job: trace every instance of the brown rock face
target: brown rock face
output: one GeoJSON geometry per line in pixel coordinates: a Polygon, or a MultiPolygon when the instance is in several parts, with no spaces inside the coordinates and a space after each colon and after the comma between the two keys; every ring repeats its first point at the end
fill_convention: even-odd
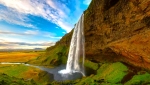
{"type": "Polygon", "coordinates": [[[84,28],[85,34],[85,47],[86,57],[91,60],[96,62],[109,61],[121,61],[126,62],[130,64],[150,70],[150,0],[92,0],[92,1],[89,7],[85,12],[84,26],[86,27],[84,28]]]}

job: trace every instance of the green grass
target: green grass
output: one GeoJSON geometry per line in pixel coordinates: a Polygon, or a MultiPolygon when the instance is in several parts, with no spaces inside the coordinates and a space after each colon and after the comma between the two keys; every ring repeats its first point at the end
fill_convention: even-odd
{"type": "Polygon", "coordinates": [[[98,68],[98,63],[95,63],[88,60],[85,60],[84,66],[85,65],[87,67],[92,68],[90,69],[97,70],[98,68]]]}
{"type": "MultiPolygon", "coordinates": [[[[97,69],[97,74],[95,75],[93,75],[93,74],[87,77],[84,77],[81,79],[74,81],[76,85],[122,85],[121,82],[120,82],[127,73],[126,71],[129,69],[125,66],[125,65],[120,62],[116,62],[114,63],[106,63],[102,64],[98,70],[97,69]]],[[[97,63],[93,64],[92,63],[91,65],[92,68],[92,64],[93,65],[94,68],[95,65],[97,63]]],[[[89,62],[91,63],[93,62],[89,62]]],[[[98,68],[95,68],[96,69],[98,68]]]]}
{"type": "MultiPolygon", "coordinates": [[[[101,64],[102,65],[98,68],[97,73],[98,74],[93,75],[95,74],[89,75],[91,76],[84,77],[81,79],[79,79],[72,81],[56,82],[58,81],[51,82],[53,83],[49,85],[150,85],[150,74],[148,73],[141,74],[135,75],[134,74],[133,78],[124,84],[121,83],[121,81],[124,77],[124,76],[128,74],[129,68],[122,63],[121,62],[107,63],[109,62],[105,63],[101,64]]],[[[142,70],[141,73],[143,73],[142,70]]],[[[91,61],[90,63],[92,63],[91,61]]],[[[95,65],[94,63],[93,65],[95,65]]]]}
{"type": "Polygon", "coordinates": [[[36,59],[38,55],[39,56],[40,56],[44,54],[46,52],[40,52],[36,51],[38,52],[0,52],[0,62],[26,62],[32,59],[36,59]]]}
{"type": "Polygon", "coordinates": [[[35,81],[33,80],[25,80],[20,78],[12,77],[9,76],[5,74],[1,74],[0,72],[0,85],[37,85],[35,81]]]}
{"type": "Polygon", "coordinates": [[[150,85],[150,74],[148,73],[144,73],[146,74],[137,75],[133,76],[133,78],[124,84],[127,85],[148,85],[149,84],[150,85]]]}
{"type": "Polygon", "coordinates": [[[67,59],[67,50],[68,50],[66,46],[60,46],[62,45],[55,47],[55,48],[48,52],[45,56],[49,56],[44,60],[46,61],[42,63],[46,65],[48,64],[51,65],[59,65],[63,63],[66,63],[67,59]]]}
{"type": "Polygon", "coordinates": [[[104,82],[115,83],[113,84],[117,83],[121,83],[120,82],[127,73],[128,68],[123,64],[121,62],[118,62],[114,63],[107,63],[102,65],[97,71],[97,75],[92,78],[96,79],[100,79],[98,80],[103,79],[106,81],[104,82]]]}
{"type": "MultiPolygon", "coordinates": [[[[42,85],[46,84],[47,83],[52,81],[53,79],[52,80],[52,75],[48,74],[48,73],[41,70],[37,68],[27,66],[23,65],[0,65],[0,73],[2,73],[6,74],[10,77],[23,78],[25,80],[32,80],[33,79],[37,84],[42,85]]],[[[8,83],[7,85],[9,85],[8,83]]]]}
{"type": "Polygon", "coordinates": [[[20,77],[22,73],[28,70],[30,68],[28,66],[22,65],[7,65],[9,66],[4,67],[6,66],[2,67],[4,66],[0,66],[0,72],[3,73],[4,73],[10,76],[20,77]]]}
{"type": "Polygon", "coordinates": [[[67,58],[69,47],[67,47],[63,45],[58,45],[54,47],[51,47],[53,48],[47,51],[46,52],[43,56],[41,56],[36,59],[30,61],[27,63],[39,65],[49,66],[53,66],[51,67],[56,66],[57,66],[61,64],[65,64],[67,62],[67,58]]]}

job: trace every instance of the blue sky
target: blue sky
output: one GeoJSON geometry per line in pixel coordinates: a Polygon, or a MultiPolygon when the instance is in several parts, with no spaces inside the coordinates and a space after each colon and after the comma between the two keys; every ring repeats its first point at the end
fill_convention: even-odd
{"type": "Polygon", "coordinates": [[[71,30],[74,26],[75,23],[77,23],[84,10],[86,10],[91,1],[92,0],[0,0],[0,49],[28,49],[41,48],[45,48],[49,46],[54,45],[56,41],[60,40],[62,36],[71,31],[71,30]]]}

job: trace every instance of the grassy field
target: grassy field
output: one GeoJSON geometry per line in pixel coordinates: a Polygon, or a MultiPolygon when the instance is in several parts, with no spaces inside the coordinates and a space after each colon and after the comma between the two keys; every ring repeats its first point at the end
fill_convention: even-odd
{"type": "Polygon", "coordinates": [[[32,80],[32,79],[38,84],[42,84],[43,85],[47,83],[48,82],[52,81],[52,79],[47,72],[45,72],[37,68],[23,65],[19,64],[21,65],[0,65],[0,73],[2,73],[6,74],[11,77],[22,78],[25,80],[32,80]]]}
{"type": "MultiPolygon", "coordinates": [[[[41,85],[41,84],[43,85],[48,82],[50,81],[50,80],[49,76],[50,77],[48,73],[41,70],[37,68],[24,65],[20,64],[21,65],[9,65],[11,64],[6,65],[0,64],[0,73],[3,74],[3,73],[6,74],[11,77],[22,78],[25,80],[32,80],[32,79],[37,82],[37,83],[41,85]]],[[[22,62],[27,62],[32,59],[36,59],[38,57],[43,55],[44,53],[44,51],[21,51],[19,52],[0,52],[0,62],[20,62],[24,63],[22,62]]],[[[3,80],[2,78],[1,80],[3,80]]]]}
{"type": "Polygon", "coordinates": [[[0,52],[0,62],[26,62],[32,59],[36,59],[37,57],[42,55],[44,52],[40,51],[26,51],[22,52],[0,52]]]}

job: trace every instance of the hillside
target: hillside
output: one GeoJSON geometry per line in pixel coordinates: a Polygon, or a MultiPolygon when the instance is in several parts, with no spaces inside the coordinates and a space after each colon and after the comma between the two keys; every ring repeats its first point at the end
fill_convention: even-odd
{"type": "Polygon", "coordinates": [[[40,56],[35,60],[32,60],[27,63],[42,65],[47,66],[57,66],[63,63],[64,65],[67,61],[67,59],[70,43],[71,39],[73,31],[73,29],[71,32],[63,36],[61,40],[60,38],[60,41],[56,42],[57,43],[53,46],[49,47],[46,49],[46,53],[44,55],[40,56]]]}

